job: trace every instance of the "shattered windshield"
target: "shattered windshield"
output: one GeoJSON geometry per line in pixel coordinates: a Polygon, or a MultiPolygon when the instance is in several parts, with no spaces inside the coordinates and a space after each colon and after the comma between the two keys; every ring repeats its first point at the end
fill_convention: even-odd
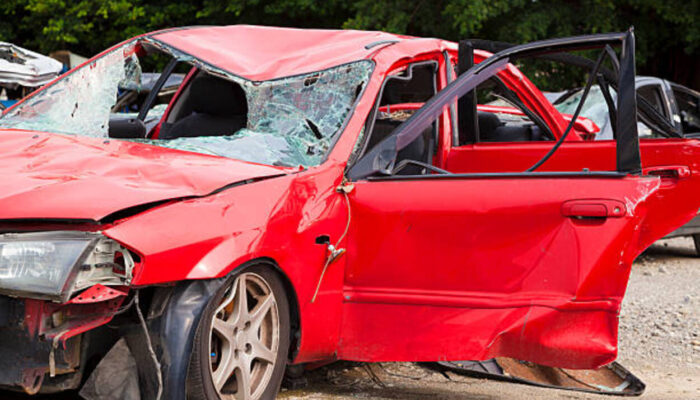
{"type": "MultiPolygon", "coordinates": [[[[369,79],[373,66],[371,61],[360,61],[309,74],[260,82],[250,81],[199,62],[172,49],[160,49],[180,61],[200,68],[190,87],[195,85],[201,74],[219,80],[206,92],[183,89],[182,100],[176,99],[169,114],[166,110],[168,103],[144,105],[148,107],[143,117],[146,132],[150,132],[165,113],[166,117],[156,139],[145,134],[127,140],[181,150],[214,155],[271,165],[291,166],[319,164],[325,157],[350,114],[358,97],[369,79]],[[218,103],[212,104],[217,92],[232,84],[243,93],[240,100],[228,97],[217,99],[218,103]],[[241,106],[229,106],[237,101],[248,103],[241,106]],[[232,115],[242,108],[244,115],[232,115]]],[[[132,107],[122,107],[122,100],[129,91],[139,93],[146,88],[141,58],[145,56],[140,43],[134,40],[96,59],[43,90],[0,117],[0,127],[105,138],[125,137],[115,134],[117,121],[134,120],[138,115],[132,107]]]]}

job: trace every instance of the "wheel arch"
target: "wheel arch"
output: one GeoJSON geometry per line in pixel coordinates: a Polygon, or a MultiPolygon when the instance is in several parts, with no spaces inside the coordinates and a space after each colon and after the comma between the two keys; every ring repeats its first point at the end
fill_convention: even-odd
{"type": "Polygon", "coordinates": [[[274,259],[267,257],[259,257],[239,264],[220,277],[208,279],[188,279],[180,281],[174,286],[166,288],[162,287],[156,304],[147,304],[149,319],[157,319],[149,324],[149,336],[160,337],[157,346],[161,349],[159,359],[163,369],[163,398],[178,400],[184,400],[186,375],[190,361],[192,340],[201,321],[200,317],[207,302],[221,287],[226,280],[233,275],[242,273],[254,266],[266,266],[280,278],[289,303],[290,319],[290,347],[287,360],[293,360],[297,355],[301,342],[301,322],[299,304],[296,291],[290,279],[274,259]],[[187,322],[184,327],[182,321],[187,322]]]}

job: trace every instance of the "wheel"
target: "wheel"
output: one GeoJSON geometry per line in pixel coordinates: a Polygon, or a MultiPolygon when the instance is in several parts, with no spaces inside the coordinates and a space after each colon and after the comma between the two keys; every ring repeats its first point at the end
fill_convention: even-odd
{"type": "Polygon", "coordinates": [[[290,342],[290,327],[289,306],[282,282],[275,272],[264,266],[253,266],[230,278],[210,301],[206,307],[194,339],[192,356],[189,367],[187,385],[188,400],[263,400],[274,399],[279,389],[285,370],[290,342]]]}
{"type": "Polygon", "coordinates": [[[700,234],[695,234],[692,236],[694,241],[696,252],[697,255],[700,256],[700,234]]]}

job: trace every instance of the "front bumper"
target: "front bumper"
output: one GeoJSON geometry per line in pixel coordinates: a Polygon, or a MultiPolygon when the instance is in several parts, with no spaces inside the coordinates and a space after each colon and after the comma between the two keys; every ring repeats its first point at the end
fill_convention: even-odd
{"type": "Polygon", "coordinates": [[[28,394],[47,393],[76,389],[80,384],[84,365],[89,355],[91,336],[85,334],[105,324],[110,321],[122,303],[125,293],[118,295],[107,300],[92,296],[89,290],[65,304],[58,304],[40,300],[22,299],[0,296],[0,388],[22,391],[28,394]],[[86,298],[92,302],[83,302],[86,298]]]}
{"type": "MultiPolygon", "coordinates": [[[[49,359],[51,355],[52,341],[43,340],[34,332],[30,332],[29,327],[33,324],[32,319],[36,317],[28,313],[25,300],[11,298],[0,296],[0,386],[9,389],[18,389],[30,394],[36,394],[42,386],[44,379],[49,373],[49,359]]],[[[66,341],[64,346],[59,346],[54,352],[55,371],[57,375],[74,375],[73,379],[75,386],[69,382],[64,382],[65,389],[75,388],[80,381],[80,376],[75,376],[79,370],[80,360],[81,336],[76,336],[66,341]]]]}

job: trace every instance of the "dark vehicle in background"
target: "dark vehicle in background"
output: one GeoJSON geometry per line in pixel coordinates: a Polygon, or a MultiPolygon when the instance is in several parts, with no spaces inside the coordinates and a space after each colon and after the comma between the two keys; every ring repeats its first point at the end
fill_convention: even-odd
{"type": "MultiPolygon", "coordinates": [[[[636,89],[638,94],[648,102],[685,137],[700,137],[700,93],[678,84],[660,78],[644,76],[638,76],[636,80],[636,89]]],[[[612,131],[606,103],[599,86],[594,86],[591,90],[589,96],[582,109],[581,115],[593,121],[600,128],[600,132],[595,136],[596,140],[612,139],[612,131]]],[[[583,89],[578,88],[562,93],[550,93],[548,98],[561,113],[572,114],[576,108],[582,95],[583,89]]],[[[685,236],[693,236],[696,251],[700,256],[700,215],[685,225],[666,236],[666,238],[685,236]]],[[[638,125],[640,139],[646,137],[651,138],[655,137],[650,128],[640,121],[638,125]]]]}

